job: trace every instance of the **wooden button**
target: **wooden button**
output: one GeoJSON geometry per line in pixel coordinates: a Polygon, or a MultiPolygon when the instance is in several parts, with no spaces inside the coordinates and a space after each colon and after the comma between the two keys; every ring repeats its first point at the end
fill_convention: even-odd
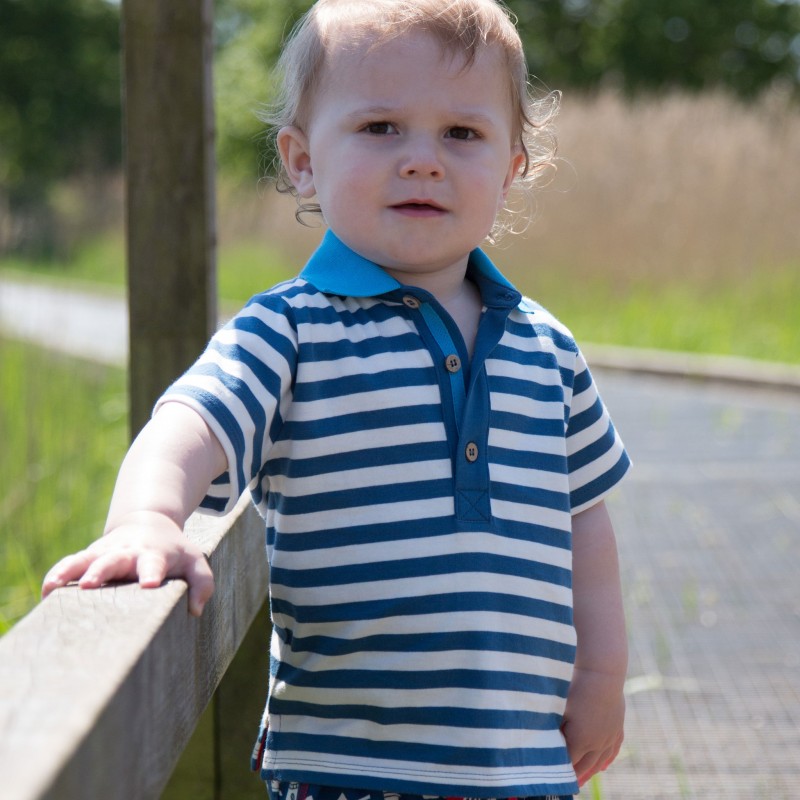
{"type": "Polygon", "coordinates": [[[466,445],[465,451],[465,455],[468,461],[473,463],[477,461],[479,452],[477,445],[473,442],[471,442],[466,445]]]}
{"type": "Polygon", "coordinates": [[[445,362],[446,369],[451,373],[457,373],[461,368],[461,362],[459,357],[455,354],[451,354],[446,357],[445,362]]]}
{"type": "Polygon", "coordinates": [[[417,309],[420,307],[421,303],[417,298],[412,295],[407,295],[403,297],[403,303],[408,307],[413,309],[417,309]]]}

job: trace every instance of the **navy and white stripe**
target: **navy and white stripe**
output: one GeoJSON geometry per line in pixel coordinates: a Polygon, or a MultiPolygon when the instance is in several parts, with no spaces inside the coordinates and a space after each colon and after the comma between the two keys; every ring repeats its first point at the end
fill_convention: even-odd
{"type": "Polygon", "coordinates": [[[263,776],[270,779],[444,796],[493,797],[576,793],[577,787],[560,729],[575,653],[571,582],[571,515],[596,503],[618,483],[630,463],[571,334],[539,306],[521,297],[480,250],[471,254],[470,273],[482,292],[484,309],[472,360],[453,321],[429,293],[402,285],[329,234],[299,277],[257,297],[213,339],[200,361],[161,399],[185,401],[202,415],[224,446],[230,469],[213,484],[203,506],[213,512],[227,511],[247,488],[266,520],[273,623],[271,686],[264,726],[263,776]],[[463,368],[447,370],[446,358],[457,355],[463,368]]]}

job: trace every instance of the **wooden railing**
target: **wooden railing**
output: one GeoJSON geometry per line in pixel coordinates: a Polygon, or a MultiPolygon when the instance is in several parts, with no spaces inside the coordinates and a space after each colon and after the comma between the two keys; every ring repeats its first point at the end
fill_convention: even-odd
{"type": "MultiPolygon", "coordinates": [[[[193,515],[186,533],[210,553],[217,591],[199,620],[188,615],[185,582],[172,579],[156,590],[141,590],[137,585],[121,584],[90,591],[70,586],[54,592],[0,640],[0,795],[4,800],[75,799],[143,800],[160,797],[204,710],[268,593],[263,524],[251,504],[243,500],[229,516],[219,519],[193,515]]],[[[254,708],[248,735],[257,721],[259,709],[254,708]]],[[[241,767],[245,773],[248,752],[241,755],[241,767]]]]}

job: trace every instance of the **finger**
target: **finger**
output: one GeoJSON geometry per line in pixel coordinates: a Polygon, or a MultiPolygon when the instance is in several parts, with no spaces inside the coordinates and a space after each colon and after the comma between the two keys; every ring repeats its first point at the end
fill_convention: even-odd
{"type": "Polygon", "coordinates": [[[618,757],[623,743],[623,738],[621,735],[615,744],[611,749],[608,754],[604,756],[600,767],[600,771],[604,771],[610,767],[618,757]]]}
{"type": "Polygon", "coordinates": [[[619,754],[621,747],[617,746],[608,757],[604,759],[600,768],[602,770],[606,770],[617,758],[619,754]]]}
{"type": "Polygon", "coordinates": [[[575,769],[580,785],[584,784],[599,772],[604,771],[614,760],[619,750],[619,745],[613,747],[599,752],[595,751],[588,753],[575,765],[575,769]]]}
{"type": "Polygon", "coordinates": [[[54,589],[62,587],[73,581],[77,580],[83,576],[95,557],[87,549],[77,553],[64,557],[53,566],[45,576],[42,586],[42,598],[47,597],[54,589]]]}
{"type": "Polygon", "coordinates": [[[188,600],[189,612],[194,616],[199,617],[202,613],[204,607],[213,594],[215,586],[214,576],[205,555],[193,559],[186,571],[186,578],[188,586],[188,600]]]}
{"type": "Polygon", "coordinates": [[[584,785],[591,777],[599,771],[600,758],[597,752],[589,752],[574,765],[575,772],[580,786],[584,785]]]}
{"type": "Polygon", "coordinates": [[[106,583],[116,580],[128,580],[136,578],[136,558],[132,552],[124,551],[103,554],[95,558],[82,577],[77,581],[81,589],[97,588],[106,583]]]}
{"type": "Polygon", "coordinates": [[[166,558],[162,553],[153,551],[146,551],[138,556],[136,563],[136,572],[138,576],[139,583],[142,588],[155,588],[161,585],[167,576],[168,568],[168,563],[166,558]]]}

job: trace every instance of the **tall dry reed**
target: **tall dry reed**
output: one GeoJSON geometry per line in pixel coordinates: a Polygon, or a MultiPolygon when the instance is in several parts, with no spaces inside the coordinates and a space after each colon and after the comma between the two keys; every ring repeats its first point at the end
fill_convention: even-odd
{"type": "Polygon", "coordinates": [[[776,265],[800,264],[800,109],[777,95],[747,106],[723,94],[677,94],[631,103],[610,91],[593,97],[565,96],[559,126],[561,165],[555,180],[537,199],[538,217],[525,237],[510,243],[506,257],[521,269],[527,265],[562,266],[582,276],[601,273],[623,282],[674,277],[708,283],[776,265]]]}

